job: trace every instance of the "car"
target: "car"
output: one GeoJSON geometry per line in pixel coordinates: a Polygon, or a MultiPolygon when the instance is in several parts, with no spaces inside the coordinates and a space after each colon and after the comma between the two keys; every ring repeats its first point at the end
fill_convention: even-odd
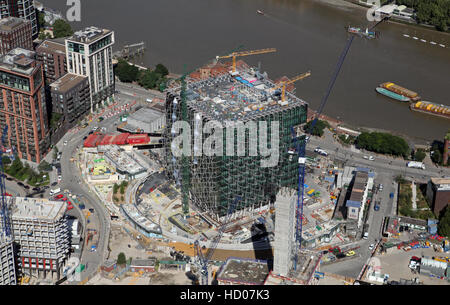
{"type": "Polygon", "coordinates": [[[352,250],[348,252],[347,251],[346,256],[352,256],[356,254],[355,251],[352,250]]]}
{"type": "Polygon", "coordinates": [[[40,191],[40,188],[39,187],[35,187],[31,190],[36,191],[40,191]]]}
{"type": "Polygon", "coordinates": [[[343,253],[339,253],[337,254],[336,255],[336,256],[338,259],[346,257],[347,256],[343,253]]]}
{"type": "Polygon", "coordinates": [[[69,200],[65,197],[61,199],[63,200],[61,201],[65,201],[69,200]]]}
{"type": "Polygon", "coordinates": [[[24,184],[23,183],[19,181],[20,182],[17,182],[18,185],[24,187],[24,184]]]}
{"type": "Polygon", "coordinates": [[[55,186],[59,183],[55,182],[54,182],[50,185],[53,186],[55,186]]]}
{"type": "Polygon", "coordinates": [[[55,196],[56,199],[60,199],[64,197],[64,195],[63,194],[59,194],[55,196]]]}
{"type": "Polygon", "coordinates": [[[89,131],[88,135],[89,134],[90,135],[94,133],[94,131],[93,130],[89,131]]]}
{"type": "Polygon", "coordinates": [[[369,233],[367,232],[365,232],[363,238],[364,239],[368,239],[369,233]]]}
{"type": "Polygon", "coordinates": [[[61,181],[62,177],[60,174],[58,177],[58,181],[61,181]]]}
{"type": "Polygon", "coordinates": [[[68,205],[67,208],[67,210],[70,210],[74,208],[72,205],[68,205]]]}
{"type": "Polygon", "coordinates": [[[64,141],[63,144],[64,145],[66,146],[68,143],[68,141],[64,141]]]}
{"type": "Polygon", "coordinates": [[[372,161],[374,160],[374,157],[373,156],[369,156],[369,160],[372,161]]]}
{"type": "Polygon", "coordinates": [[[105,119],[102,117],[100,117],[96,120],[99,122],[103,121],[105,119]]]}
{"type": "Polygon", "coordinates": [[[91,130],[96,131],[98,128],[98,126],[93,126],[95,127],[91,130]]]}
{"type": "Polygon", "coordinates": [[[371,251],[374,249],[375,245],[373,244],[369,244],[371,245],[367,248],[371,251]]]}
{"type": "Polygon", "coordinates": [[[84,136],[83,139],[84,140],[86,140],[88,136],[84,136]]]}
{"type": "Polygon", "coordinates": [[[379,184],[378,188],[380,192],[381,191],[383,190],[383,184],[379,184]]]}
{"type": "Polygon", "coordinates": [[[366,155],[363,156],[364,159],[368,159],[369,157],[366,155]]]}

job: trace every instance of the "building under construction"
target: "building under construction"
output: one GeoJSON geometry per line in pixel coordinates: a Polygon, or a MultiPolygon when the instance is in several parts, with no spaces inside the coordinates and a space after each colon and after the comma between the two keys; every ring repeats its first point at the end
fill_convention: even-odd
{"type": "Polygon", "coordinates": [[[281,90],[273,90],[277,85],[264,74],[240,61],[235,72],[230,72],[226,69],[205,79],[195,79],[187,77],[185,83],[178,87],[173,87],[167,91],[166,104],[165,158],[168,175],[181,189],[184,208],[190,202],[216,220],[225,215],[230,205],[238,194],[242,198],[235,208],[237,212],[251,211],[273,202],[280,187],[288,187],[297,188],[298,178],[298,161],[292,155],[294,146],[291,131],[292,127],[305,123],[307,115],[307,103],[286,90],[283,100],[281,90]],[[173,126],[176,121],[186,121],[190,126],[191,141],[188,155],[175,156],[173,152],[174,140],[179,135],[173,126]],[[219,122],[223,140],[220,147],[212,146],[217,153],[207,156],[202,150],[210,134],[202,133],[203,127],[212,121],[219,122]],[[275,166],[263,167],[261,161],[269,159],[261,154],[261,147],[270,147],[272,132],[272,122],[278,122],[279,145],[277,150],[279,157],[275,166]],[[258,130],[258,137],[245,129],[244,141],[239,141],[236,125],[238,121],[246,125],[250,122],[258,123],[266,121],[268,139],[259,139],[262,131],[258,130]],[[252,141],[257,141],[258,151],[256,155],[251,153],[250,149],[252,141]],[[245,155],[236,156],[236,150],[242,144],[245,148],[245,155]],[[234,127],[231,138],[227,136],[229,127],[234,127]],[[235,148],[234,155],[230,155],[228,150],[230,146],[235,148]],[[201,141],[196,142],[199,132],[201,141]]]}
{"type": "Polygon", "coordinates": [[[2,233],[0,233],[0,285],[16,285],[16,276],[14,254],[14,247],[12,238],[6,236],[2,233]]]}

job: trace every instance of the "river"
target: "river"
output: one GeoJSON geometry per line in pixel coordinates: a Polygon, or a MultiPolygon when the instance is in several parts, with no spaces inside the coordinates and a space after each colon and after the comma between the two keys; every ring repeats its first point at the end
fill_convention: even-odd
{"type": "MultiPolygon", "coordinates": [[[[242,58],[252,65],[260,64],[273,80],[284,75],[290,77],[311,70],[312,76],[296,83],[296,94],[308,102],[313,109],[318,108],[339,57],[349,35],[344,28],[349,25],[364,26],[368,24],[364,8],[335,0],[148,0],[83,0],[81,22],[72,22],[73,29],[79,29],[91,25],[115,30],[116,50],[125,44],[146,41],[147,52],[136,62],[150,67],[163,62],[173,73],[183,73],[205,64],[217,55],[224,55],[243,44],[241,51],[274,47],[278,52],[242,58]],[[264,16],[255,13],[259,9],[265,12],[264,16]]],[[[419,93],[424,100],[450,105],[449,93],[450,85],[450,35],[414,26],[392,23],[382,23],[376,28],[382,34],[378,40],[355,39],[324,111],[328,115],[342,120],[350,125],[381,129],[408,136],[422,142],[442,139],[445,133],[450,127],[450,120],[410,111],[407,104],[392,100],[376,93],[375,87],[382,82],[391,81],[419,93]]],[[[68,8],[62,0],[43,0],[44,5],[65,13],[68,8]]]]}

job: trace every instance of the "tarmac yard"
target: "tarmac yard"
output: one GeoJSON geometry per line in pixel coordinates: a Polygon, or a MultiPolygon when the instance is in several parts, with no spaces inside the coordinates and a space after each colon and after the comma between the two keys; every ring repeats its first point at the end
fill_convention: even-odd
{"type": "Polygon", "coordinates": [[[408,266],[410,260],[412,256],[420,257],[423,255],[430,258],[436,256],[448,256],[448,254],[435,252],[432,248],[420,248],[418,249],[413,249],[409,251],[399,250],[393,250],[394,252],[388,254],[378,255],[374,257],[379,259],[381,267],[380,272],[384,274],[389,274],[389,281],[393,280],[398,281],[401,279],[413,279],[417,277],[422,284],[426,285],[450,285],[450,283],[445,279],[441,280],[436,278],[421,274],[415,273],[415,275],[408,266]]]}

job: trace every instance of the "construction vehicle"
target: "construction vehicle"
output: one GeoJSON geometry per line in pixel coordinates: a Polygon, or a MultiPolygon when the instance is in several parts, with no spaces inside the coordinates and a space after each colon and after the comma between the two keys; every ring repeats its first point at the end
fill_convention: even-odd
{"type": "Polygon", "coordinates": [[[288,81],[282,81],[276,86],[270,89],[274,89],[275,90],[280,88],[280,87],[282,88],[281,95],[281,101],[284,102],[285,100],[285,96],[286,86],[293,83],[303,79],[311,75],[311,72],[310,71],[303,73],[293,78],[288,81]]]}
{"type": "Polygon", "coordinates": [[[232,52],[231,54],[223,56],[216,56],[216,60],[227,58],[232,58],[233,62],[232,67],[232,73],[235,73],[236,71],[236,57],[246,56],[253,55],[263,54],[267,53],[276,52],[276,49],[274,48],[268,48],[266,49],[255,50],[236,52],[232,52]]]}
{"type": "Polygon", "coordinates": [[[241,200],[241,196],[237,196],[233,202],[230,205],[226,216],[221,227],[219,228],[218,233],[214,238],[211,243],[208,249],[206,254],[204,255],[201,248],[199,244],[198,238],[194,243],[196,255],[198,257],[201,269],[201,285],[208,285],[208,263],[212,256],[218,244],[221,239],[225,229],[237,204],[241,200]]]}

